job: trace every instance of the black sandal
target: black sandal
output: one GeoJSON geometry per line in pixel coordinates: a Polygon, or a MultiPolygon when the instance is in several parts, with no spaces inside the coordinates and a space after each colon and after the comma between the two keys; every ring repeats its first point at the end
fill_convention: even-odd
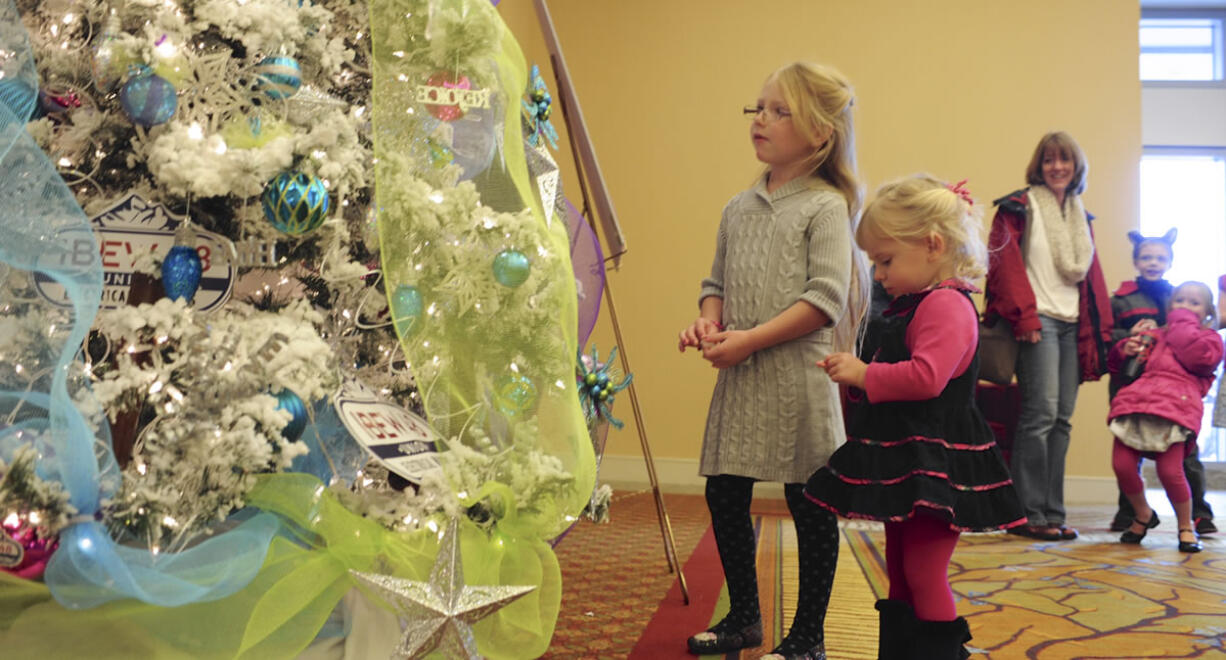
{"type": "Polygon", "coordinates": [[[1120,543],[1131,544],[1139,544],[1146,535],[1149,529],[1155,528],[1160,522],[1156,512],[1151,511],[1151,516],[1149,520],[1144,522],[1136,518],[1132,519],[1134,523],[1143,527],[1143,531],[1139,534],[1133,532],[1129,529],[1124,531],[1120,538],[1120,543]]]}
{"type": "Polygon", "coordinates": [[[732,629],[736,624],[729,624],[725,618],[708,630],[694,635],[688,638],[687,643],[690,652],[697,655],[722,654],[745,648],[753,648],[761,645],[764,637],[761,619],[745,627],[738,629],[732,629]]]}
{"type": "Polygon", "coordinates": [[[1178,548],[1180,552],[1187,553],[1197,553],[1202,551],[1203,547],[1199,540],[1199,536],[1194,529],[1184,528],[1179,529],[1179,535],[1185,532],[1193,534],[1193,535],[1196,540],[1189,542],[1182,541],[1182,538],[1179,539],[1178,548]]]}

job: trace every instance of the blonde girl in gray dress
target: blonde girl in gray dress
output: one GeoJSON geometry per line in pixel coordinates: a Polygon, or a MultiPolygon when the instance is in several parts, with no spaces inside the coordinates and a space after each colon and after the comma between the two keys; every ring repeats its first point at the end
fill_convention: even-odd
{"type": "Polygon", "coordinates": [[[838,553],[837,518],[804,498],[803,483],[845,439],[838,387],[823,370],[807,368],[834,351],[851,351],[869,299],[867,263],[852,241],[861,204],[861,186],[856,174],[852,117],[853,91],[846,78],[830,67],[801,62],[784,66],[769,76],[755,105],[744,110],[752,119],[750,135],[756,155],[767,169],[753,187],[735,196],[723,210],[710,277],[702,281],[699,317],[679,334],[679,349],[696,348],[719,372],[706,425],[699,473],[707,477],[706,496],[729,593],[730,610],[718,624],[687,639],[694,654],[718,654],[761,645],[763,636],[755,569],[755,536],[749,511],[755,481],[781,481],[797,529],[800,581],[796,613],[788,634],[766,659],[824,660],[823,625],[838,553]]]}

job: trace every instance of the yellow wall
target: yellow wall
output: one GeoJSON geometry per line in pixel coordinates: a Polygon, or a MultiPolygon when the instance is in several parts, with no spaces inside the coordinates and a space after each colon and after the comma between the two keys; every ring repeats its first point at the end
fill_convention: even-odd
{"type": "MultiPolygon", "coordinates": [[[[1038,138],[1047,130],[1066,129],[1081,142],[1091,166],[1085,205],[1098,216],[1096,232],[1109,287],[1133,275],[1125,232],[1137,225],[1141,118],[1138,74],[1138,4],[1119,0],[1033,0],[1023,3],[992,0],[775,0],[771,2],[672,0],[553,0],[548,4],[630,251],[610,278],[652,447],[656,458],[696,458],[715,373],[697,354],[676,352],[676,333],[695,318],[698,282],[708,272],[720,210],[730,197],[747,186],[758,171],[740,108],[754,101],[768,72],[797,58],[834,64],[850,78],[857,90],[856,120],[860,170],[870,190],[889,178],[924,170],[949,180],[965,179],[989,216],[991,200],[1023,185],[1023,169],[1038,138]]],[[[1102,381],[1081,388],[1068,463],[1069,476],[1109,477],[1109,437],[1105,429],[1106,387],[1102,381]]],[[[522,45],[529,61],[541,63],[547,79],[553,78],[531,0],[501,0],[500,11],[522,45]]],[[[607,455],[638,455],[638,443],[632,426],[611,435],[607,455]]],[[[558,155],[568,196],[579,204],[579,191],[566,148],[558,155]]],[[[594,338],[602,353],[614,343],[605,310],[594,338]]],[[[632,424],[629,401],[621,396],[615,412],[632,424]]]]}

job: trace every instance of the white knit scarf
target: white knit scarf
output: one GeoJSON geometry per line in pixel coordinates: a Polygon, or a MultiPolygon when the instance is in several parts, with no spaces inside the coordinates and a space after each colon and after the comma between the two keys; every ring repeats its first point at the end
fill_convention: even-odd
{"type": "Polygon", "coordinates": [[[1031,186],[1028,191],[1033,215],[1038,215],[1043,223],[1054,266],[1067,285],[1081,282],[1086,276],[1094,254],[1094,249],[1084,208],[1079,196],[1073,193],[1066,193],[1063,209],[1049,188],[1043,185],[1031,186]]]}

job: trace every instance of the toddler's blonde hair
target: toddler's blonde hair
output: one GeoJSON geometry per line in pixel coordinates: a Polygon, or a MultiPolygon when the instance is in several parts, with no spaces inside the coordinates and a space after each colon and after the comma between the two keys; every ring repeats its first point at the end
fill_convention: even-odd
{"type": "Polygon", "coordinates": [[[868,204],[856,233],[856,242],[862,249],[870,239],[891,239],[906,243],[921,243],[934,233],[940,235],[945,243],[952,276],[968,284],[972,284],[987,273],[987,251],[981,233],[980,217],[974,205],[955,192],[944,182],[928,174],[918,174],[884,184],[877,190],[873,200],[868,204]]]}
{"type": "Polygon", "coordinates": [[[1210,287],[1204,283],[1199,281],[1186,281],[1176,286],[1172,289],[1170,297],[1167,302],[1167,312],[1170,312],[1175,296],[1180,290],[1187,289],[1196,289],[1201,293],[1206,309],[1206,317],[1201,319],[1202,324],[1210,328],[1217,329],[1218,314],[1215,305],[1214,295],[1210,287]]]}

